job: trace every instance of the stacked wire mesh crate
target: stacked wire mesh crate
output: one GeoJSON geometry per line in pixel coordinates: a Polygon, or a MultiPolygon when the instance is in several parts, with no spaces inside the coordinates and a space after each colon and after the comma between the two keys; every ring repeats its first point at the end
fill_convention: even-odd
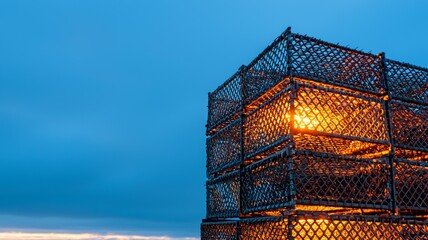
{"type": "Polygon", "coordinates": [[[209,95],[207,134],[207,216],[201,226],[202,239],[428,239],[428,70],[423,68],[386,59],[384,53],[376,55],[351,49],[294,33],[289,28],[247,66],[243,66],[229,79],[209,95]]]}

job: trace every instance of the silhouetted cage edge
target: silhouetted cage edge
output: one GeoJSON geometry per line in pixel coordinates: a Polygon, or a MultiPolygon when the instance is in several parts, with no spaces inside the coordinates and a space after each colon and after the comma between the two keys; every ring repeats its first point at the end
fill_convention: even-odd
{"type": "MultiPolygon", "coordinates": [[[[212,220],[253,216],[280,215],[294,207],[314,211],[323,207],[344,213],[351,209],[358,209],[363,212],[375,214],[396,213],[404,215],[420,215],[427,219],[428,209],[428,69],[388,59],[382,54],[374,55],[294,33],[287,29],[247,66],[243,66],[229,79],[209,95],[207,131],[207,218],[212,220]],[[314,109],[321,108],[329,116],[328,111],[350,113],[354,112],[346,107],[367,101],[359,116],[344,116],[344,118],[357,119],[356,127],[351,124],[338,124],[319,129],[315,126],[323,121],[314,109]],[[367,192],[358,191],[358,187],[347,189],[353,181],[359,182],[367,192]],[[254,175],[255,168],[270,174],[254,175]],[[296,125],[296,115],[304,123],[300,126],[296,125]],[[326,103],[332,98],[340,99],[333,104],[326,103]],[[351,193],[356,193],[358,201],[352,198],[351,193]],[[327,98],[318,99],[325,91],[327,98]],[[333,191],[325,186],[336,186],[333,191]],[[318,157],[321,161],[309,160],[318,157]]],[[[419,221],[415,224],[396,217],[372,216],[361,221],[381,221],[381,225],[365,224],[347,220],[352,215],[340,215],[345,218],[333,221],[348,221],[348,229],[342,223],[342,229],[336,233],[331,232],[336,239],[428,239],[427,220],[419,221]],[[414,231],[413,227],[421,223],[423,231],[414,231]],[[388,227],[384,225],[384,221],[390,221],[388,227]]],[[[223,221],[223,233],[203,235],[202,239],[298,239],[327,237],[321,227],[323,220],[316,224],[288,224],[286,236],[278,228],[272,232],[260,232],[255,235],[244,235],[242,222],[260,221],[269,224],[262,218],[233,221],[223,221]],[[290,230],[299,225],[304,231],[300,235],[290,230]]],[[[286,221],[293,222],[288,216],[286,221]]]]}
{"type": "Polygon", "coordinates": [[[390,91],[390,96],[395,99],[413,102],[424,105],[428,105],[428,85],[426,81],[428,77],[428,69],[388,59],[382,59],[381,55],[375,55],[359,51],[313,38],[292,33],[288,39],[285,32],[271,44],[246,67],[243,67],[228,80],[213,92],[209,94],[209,110],[207,127],[208,133],[223,121],[227,120],[241,109],[241,100],[247,105],[289,75],[288,68],[293,72],[293,76],[344,87],[358,91],[380,95],[384,95],[388,87],[390,91]],[[386,79],[382,78],[384,72],[386,79]]]}
{"type": "Polygon", "coordinates": [[[336,215],[297,214],[280,217],[264,217],[252,218],[219,222],[205,222],[201,224],[201,240],[209,240],[228,239],[226,240],[258,239],[262,240],[267,239],[428,239],[428,221],[424,220],[400,218],[392,216],[336,215]]]}

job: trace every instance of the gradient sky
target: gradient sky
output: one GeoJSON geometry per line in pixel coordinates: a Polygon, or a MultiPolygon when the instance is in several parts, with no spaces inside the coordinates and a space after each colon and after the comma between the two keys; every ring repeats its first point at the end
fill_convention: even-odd
{"type": "Polygon", "coordinates": [[[288,26],[292,26],[292,31],[375,53],[384,51],[389,58],[428,67],[428,1],[368,1],[297,1],[271,0],[261,1],[205,0],[157,1],[141,0],[0,0],[0,230],[117,233],[195,237],[199,236],[199,224],[205,213],[205,142],[204,127],[207,116],[207,92],[212,91],[236,71],[240,65],[248,63],[288,26]]]}

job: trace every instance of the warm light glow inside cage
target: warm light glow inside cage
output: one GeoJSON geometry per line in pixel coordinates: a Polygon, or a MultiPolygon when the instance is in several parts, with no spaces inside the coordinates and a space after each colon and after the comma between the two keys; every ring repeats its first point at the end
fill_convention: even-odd
{"type": "Polygon", "coordinates": [[[207,134],[207,217],[201,225],[202,239],[428,239],[428,69],[387,59],[383,53],[375,55],[344,47],[294,33],[289,28],[247,66],[243,66],[229,79],[209,95],[207,134]]]}

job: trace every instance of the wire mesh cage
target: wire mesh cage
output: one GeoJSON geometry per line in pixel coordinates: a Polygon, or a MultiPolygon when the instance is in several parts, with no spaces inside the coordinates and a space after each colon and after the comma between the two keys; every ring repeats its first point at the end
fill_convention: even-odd
{"type": "Polygon", "coordinates": [[[231,169],[235,169],[237,165],[241,164],[241,138],[240,134],[241,120],[237,119],[207,139],[207,175],[212,176],[226,170],[231,169]]]}
{"type": "Polygon", "coordinates": [[[208,110],[207,133],[211,134],[220,129],[226,125],[232,120],[238,117],[236,114],[241,110],[242,106],[242,80],[241,73],[242,72],[238,71],[224,83],[213,92],[209,94],[208,101],[208,110]]]}
{"type": "Polygon", "coordinates": [[[386,70],[388,81],[388,86],[390,90],[390,96],[395,99],[404,100],[404,101],[413,102],[424,105],[428,105],[428,69],[426,69],[412,65],[398,62],[393,60],[388,59],[385,63],[386,70]]]}
{"type": "Polygon", "coordinates": [[[420,154],[420,158],[424,155],[428,155],[428,110],[428,106],[424,106],[412,103],[405,102],[397,100],[391,100],[391,111],[392,133],[394,146],[402,149],[417,150],[427,152],[424,154],[420,154]]]}
{"type": "Polygon", "coordinates": [[[207,218],[215,218],[224,217],[222,218],[238,217],[240,208],[240,186],[239,175],[238,171],[234,171],[220,176],[219,177],[208,180],[206,184],[207,198],[207,218]]]}
{"type": "Polygon", "coordinates": [[[286,207],[290,207],[296,204],[368,208],[385,209],[390,209],[391,200],[390,177],[387,158],[367,159],[332,154],[298,150],[294,152],[288,151],[249,165],[243,169],[242,182],[242,195],[243,213],[277,210],[286,207]]]}
{"type": "Polygon", "coordinates": [[[319,82],[323,82],[358,90],[364,92],[379,94],[384,93],[384,88],[381,76],[380,59],[378,56],[322,41],[317,39],[297,34],[292,34],[290,41],[291,49],[290,54],[293,76],[306,79],[311,79],[319,82]]]}
{"type": "Polygon", "coordinates": [[[384,53],[374,55],[294,33],[288,28],[265,49],[247,66],[243,66],[230,78],[209,96],[207,131],[207,217],[211,222],[202,224],[202,239],[427,239],[428,193],[428,69],[387,59],[384,53]],[[336,213],[324,219],[314,216],[288,215],[295,210],[320,211],[324,214],[336,213]],[[275,218],[260,218],[256,216],[280,216],[275,218]],[[223,221],[232,218],[236,221],[223,221]],[[356,210],[360,216],[354,216],[356,210]]]}
{"type": "Polygon", "coordinates": [[[223,233],[228,234],[226,238],[216,238],[219,234],[225,228],[224,223],[214,224],[216,223],[203,223],[201,228],[202,232],[202,240],[221,239],[233,239],[240,240],[249,239],[253,240],[278,239],[341,239],[376,239],[380,240],[395,239],[428,239],[428,222],[423,220],[413,219],[406,219],[394,217],[380,216],[328,215],[304,214],[295,214],[281,217],[261,217],[244,219],[227,225],[228,229],[223,233]]]}
{"type": "Polygon", "coordinates": [[[219,221],[217,222],[206,222],[201,225],[201,239],[212,240],[237,240],[238,238],[238,222],[236,221],[219,221]]]}
{"type": "Polygon", "coordinates": [[[428,207],[428,162],[420,162],[410,161],[403,159],[396,159],[394,166],[396,172],[395,177],[397,197],[397,204],[399,209],[403,211],[407,211],[409,210],[421,214],[426,214],[428,207]]]}

